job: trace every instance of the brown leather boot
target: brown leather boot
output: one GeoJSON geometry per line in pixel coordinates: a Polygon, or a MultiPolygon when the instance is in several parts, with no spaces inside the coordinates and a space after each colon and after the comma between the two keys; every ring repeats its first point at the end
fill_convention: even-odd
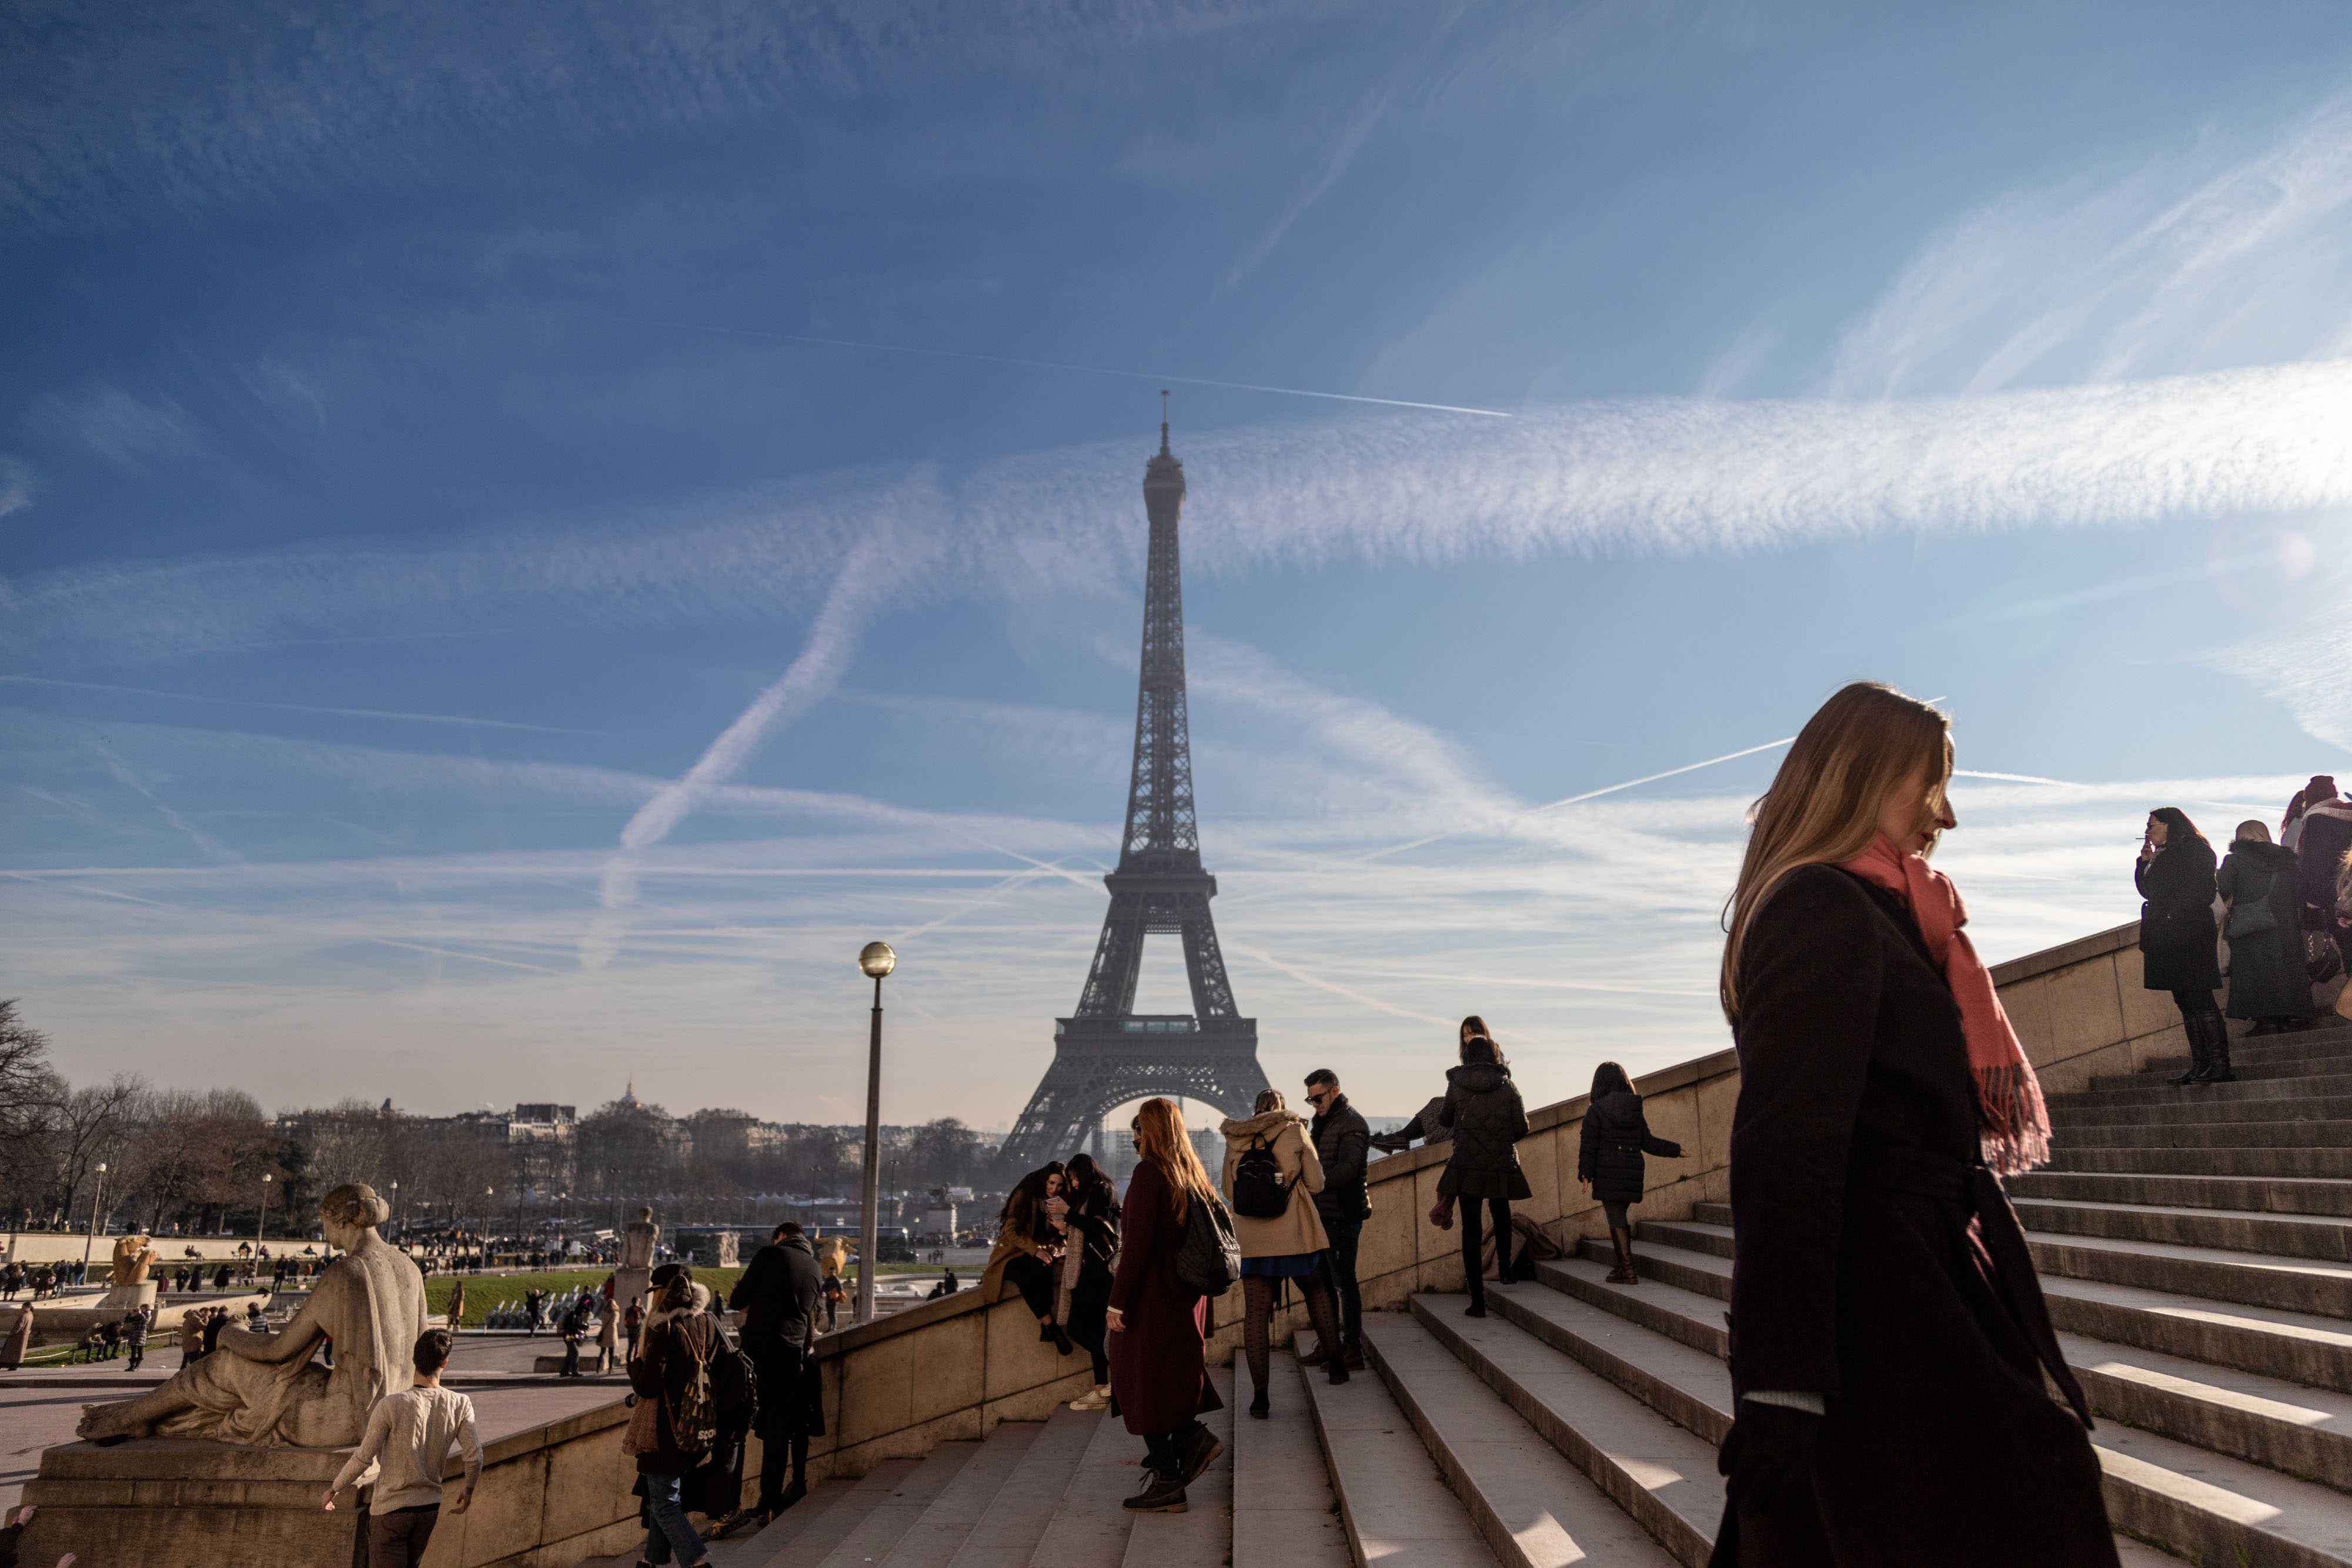
{"type": "Polygon", "coordinates": [[[1638,1281],[1632,1249],[1632,1239],[1629,1230],[1612,1228],[1610,1233],[1617,1261],[1615,1269],[1606,1277],[1607,1282],[1620,1284],[1631,1284],[1638,1281]]]}

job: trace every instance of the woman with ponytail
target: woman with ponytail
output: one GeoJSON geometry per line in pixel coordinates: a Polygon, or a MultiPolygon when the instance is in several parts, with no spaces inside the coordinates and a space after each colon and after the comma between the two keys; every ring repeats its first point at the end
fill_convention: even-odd
{"type": "Polygon", "coordinates": [[[1945,796],[1953,756],[1945,716],[1882,685],[1856,684],[1838,693],[1807,723],[1761,801],[1732,903],[1720,986],[1741,1064],[1729,1166],[1736,1246],[1730,1316],[1736,1421],[1720,1454],[1728,1500],[1715,1545],[1715,1568],[2115,1568],[2085,1399],[2056,1344],[2023,1236],[1997,1179],[2046,1160],[2050,1128],[2038,1083],[1967,934],[1959,894],[1924,858],[1955,821],[1945,796]],[[2068,1403],[2044,1394],[2045,1374],[2068,1403]]]}

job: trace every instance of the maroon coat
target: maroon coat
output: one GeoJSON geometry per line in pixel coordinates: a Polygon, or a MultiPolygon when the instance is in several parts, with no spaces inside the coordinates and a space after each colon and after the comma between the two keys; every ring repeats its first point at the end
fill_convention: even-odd
{"type": "Polygon", "coordinates": [[[1210,1302],[1178,1281],[1174,1259],[1184,1228],[1176,1216],[1171,1186],[1158,1162],[1146,1158],[1133,1172],[1123,1208],[1122,1247],[1108,1304],[1123,1315],[1124,1327],[1107,1337],[1114,1408],[1134,1435],[1187,1428],[1199,1414],[1223,1407],[1206,1372],[1205,1346],[1210,1302]]]}
{"type": "Polygon", "coordinates": [[[2112,1568],[2117,1561],[2084,1418],[2044,1393],[2045,1367],[2075,1401],[2015,1218],[1979,1156],[1975,1093],[1956,1000],[1895,896],[1829,865],[1794,872],[1754,919],[1742,956],[1737,1040],[1742,1078],[1731,1140],[1730,1187],[1737,1240],[1731,1312],[1734,1392],[1801,1392],[1825,1398],[1811,1497],[1767,1514],[1726,1512],[1716,1563],[1758,1568],[2112,1568]]]}

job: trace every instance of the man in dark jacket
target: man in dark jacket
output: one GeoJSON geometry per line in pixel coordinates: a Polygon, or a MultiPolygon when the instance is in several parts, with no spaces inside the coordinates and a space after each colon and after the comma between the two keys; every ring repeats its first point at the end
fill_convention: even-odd
{"type": "Polygon", "coordinates": [[[743,1312],[742,1343],[754,1366],[761,1394],[756,1428],[763,1442],[760,1499],[753,1514],[765,1520],[792,1506],[806,1495],[805,1469],[809,1436],[815,1425],[806,1417],[804,1360],[812,1345],[822,1270],[799,1223],[787,1221],[775,1228],[772,1243],[756,1253],[730,1294],[729,1306],[743,1312]],[[788,1459],[791,1469],[790,1486],[783,1484],[788,1459]]]}
{"type": "MultiPolygon", "coordinates": [[[[1309,1131],[1324,1175],[1324,1186],[1314,1197],[1329,1243],[1320,1259],[1340,1313],[1343,1363],[1352,1370],[1365,1366],[1360,1345],[1361,1304],[1357,1271],[1358,1250],[1362,1227],[1371,1212],[1365,1184],[1371,1134],[1363,1117],[1352,1109],[1331,1069],[1318,1069],[1306,1079],[1307,1098],[1317,1108],[1309,1131]]],[[[1323,1364],[1334,1349],[1320,1343],[1313,1354],[1302,1359],[1308,1364],[1323,1364]]]]}

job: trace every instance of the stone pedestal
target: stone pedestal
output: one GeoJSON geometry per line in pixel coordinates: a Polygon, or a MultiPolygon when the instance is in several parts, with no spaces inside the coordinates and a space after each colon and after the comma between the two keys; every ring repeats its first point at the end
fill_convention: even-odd
{"type": "Polygon", "coordinates": [[[339,1496],[333,1514],[320,1510],[319,1499],[351,1451],[258,1448],[178,1439],[136,1439],[108,1448],[78,1442],[45,1450],[37,1476],[25,1484],[23,1500],[39,1509],[20,1546],[20,1562],[51,1563],[70,1551],[86,1568],[195,1568],[200,1564],[267,1563],[275,1568],[349,1568],[361,1516],[354,1491],[339,1496]]]}
{"type": "Polygon", "coordinates": [[[154,1307],[158,1298],[158,1282],[149,1279],[132,1286],[110,1288],[98,1304],[100,1310],[126,1312],[134,1307],[154,1307]]]}
{"type": "Polygon", "coordinates": [[[614,1309],[625,1320],[628,1307],[634,1302],[643,1309],[649,1288],[650,1268],[633,1268],[625,1266],[614,1270],[614,1309]]]}

